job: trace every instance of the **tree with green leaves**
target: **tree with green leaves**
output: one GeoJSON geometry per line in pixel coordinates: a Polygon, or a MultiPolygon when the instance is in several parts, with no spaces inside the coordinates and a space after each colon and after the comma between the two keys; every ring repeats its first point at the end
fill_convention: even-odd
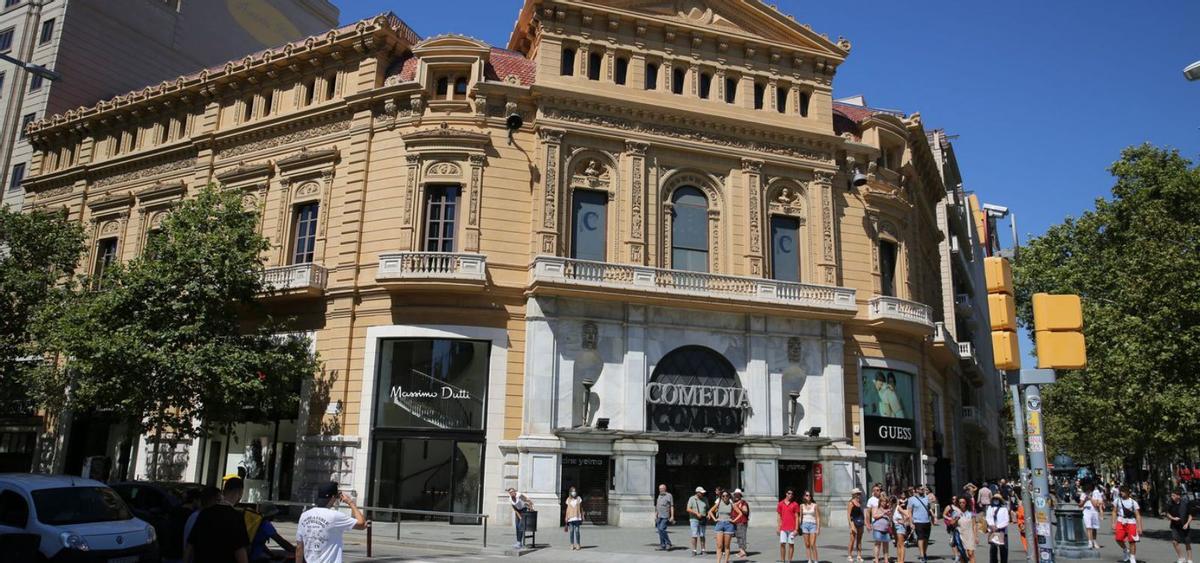
{"type": "Polygon", "coordinates": [[[1126,149],[1110,169],[1115,179],[1111,198],[1098,198],[1094,209],[1054,226],[1022,248],[1014,270],[1020,318],[1025,327],[1032,327],[1031,295],[1040,292],[1081,295],[1083,306],[1088,362],[1086,369],[1058,373],[1058,381],[1044,389],[1046,433],[1049,448],[1087,462],[1114,464],[1149,459],[1154,467],[1163,468],[1177,456],[1200,445],[1200,287],[1200,170],[1177,152],[1145,145],[1126,149]]]}
{"type": "Polygon", "coordinates": [[[297,408],[301,380],[312,377],[318,368],[306,338],[282,337],[282,327],[265,315],[257,298],[264,294],[262,257],[270,243],[256,231],[257,213],[243,208],[239,192],[208,186],[170,212],[158,232],[151,234],[144,254],[123,264],[114,263],[97,279],[87,279],[58,314],[43,318],[40,336],[63,360],[46,366],[39,396],[45,404],[66,398],[60,407],[80,411],[103,409],[118,413],[128,424],[130,439],[146,432],[157,440],[167,435],[176,439],[200,435],[202,426],[218,427],[235,422],[290,418],[297,408]]]}
{"type": "Polygon", "coordinates": [[[64,213],[44,211],[25,213],[0,206],[0,416],[30,414],[34,406],[27,392],[40,350],[32,331],[32,320],[47,310],[57,310],[67,295],[68,287],[59,283],[72,277],[83,248],[83,232],[77,224],[68,220],[64,213]]]}

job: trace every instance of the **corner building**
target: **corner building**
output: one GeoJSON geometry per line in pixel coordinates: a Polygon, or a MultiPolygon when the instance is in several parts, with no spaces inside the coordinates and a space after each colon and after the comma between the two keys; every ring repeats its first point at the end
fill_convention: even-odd
{"type": "MultiPolygon", "coordinates": [[[[315,483],[333,478],[356,490],[364,505],[475,512],[510,520],[504,488],[517,487],[552,515],[568,485],[580,488],[589,521],[639,527],[649,521],[656,483],[667,483],[681,504],[696,485],[741,487],[757,506],[769,506],[786,487],[812,491],[834,511],[852,488],[869,482],[934,483],[934,428],[956,409],[949,397],[932,403],[929,396],[959,385],[958,356],[941,353],[931,337],[943,303],[936,206],[947,194],[919,117],[833,102],[833,74],[851,51],[848,40],[832,41],[758,0],[528,0],[505,50],[457,34],[422,39],[390,13],[33,125],[36,175],[26,182],[28,207],[64,207],[93,230],[89,269],[138,254],[162,211],[210,181],[245,193],[245,202],[262,210],[261,229],[274,243],[267,255],[268,306],[312,336],[325,367],[278,438],[262,438],[273,495],[307,496],[315,483]],[[78,162],[53,157],[73,145],[78,162]]],[[[182,479],[207,480],[253,455],[208,439],[176,444],[182,479]]]]}

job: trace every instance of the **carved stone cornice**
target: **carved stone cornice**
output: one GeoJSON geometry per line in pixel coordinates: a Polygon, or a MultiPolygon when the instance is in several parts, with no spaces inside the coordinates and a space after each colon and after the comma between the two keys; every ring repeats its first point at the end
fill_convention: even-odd
{"type": "Polygon", "coordinates": [[[131,194],[126,193],[124,194],[110,195],[87,203],[89,210],[94,214],[98,214],[110,211],[131,208],[135,197],[131,194]]]}
{"type": "Polygon", "coordinates": [[[277,161],[276,163],[281,170],[286,170],[306,166],[319,164],[336,162],[340,156],[340,151],[336,147],[332,147],[324,149],[310,150],[302,146],[298,152],[277,161]]]}
{"type": "Polygon", "coordinates": [[[222,183],[226,184],[255,179],[260,178],[269,178],[274,172],[274,168],[270,162],[265,163],[251,164],[240,163],[235,167],[216,174],[216,178],[222,183]]]}
{"type": "Polygon", "coordinates": [[[184,194],[186,187],[185,181],[181,181],[163,183],[159,182],[138,191],[135,194],[139,201],[144,202],[149,200],[162,199],[184,194]]]}
{"type": "Polygon", "coordinates": [[[629,153],[636,156],[644,156],[650,147],[649,143],[637,141],[625,140],[626,151],[629,153]]]}
{"type": "Polygon", "coordinates": [[[459,152],[476,152],[483,151],[491,142],[490,136],[484,133],[449,127],[444,121],[438,128],[420,130],[401,135],[407,150],[416,152],[447,149],[459,152]]]}
{"type": "Polygon", "coordinates": [[[742,170],[749,173],[760,173],[764,162],[756,159],[742,158],[741,161],[742,170]]]}
{"type": "Polygon", "coordinates": [[[220,140],[220,144],[225,146],[216,153],[219,160],[283,146],[310,139],[343,132],[349,130],[351,122],[348,116],[338,116],[337,120],[308,123],[285,122],[276,127],[257,130],[234,138],[220,140]]]}

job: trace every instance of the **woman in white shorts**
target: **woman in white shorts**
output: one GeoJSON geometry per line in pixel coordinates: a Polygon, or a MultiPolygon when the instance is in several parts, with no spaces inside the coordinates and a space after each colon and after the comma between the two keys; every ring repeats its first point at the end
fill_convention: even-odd
{"type": "Polygon", "coordinates": [[[801,520],[800,527],[804,541],[807,561],[816,562],[820,561],[818,550],[817,541],[820,531],[820,513],[818,505],[814,500],[811,492],[806,491],[803,495],[803,500],[801,506],[801,520]]]}
{"type": "Polygon", "coordinates": [[[1089,539],[1089,547],[1095,548],[1099,548],[1097,540],[1098,531],[1100,527],[1100,508],[1093,496],[1086,493],[1080,493],[1080,500],[1079,505],[1083,510],[1083,523],[1089,539]]]}

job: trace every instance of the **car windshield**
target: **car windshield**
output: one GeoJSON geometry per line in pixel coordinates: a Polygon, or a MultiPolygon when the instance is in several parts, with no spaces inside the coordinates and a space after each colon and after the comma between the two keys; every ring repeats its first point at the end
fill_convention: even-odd
{"type": "Polygon", "coordinates": [[[125,503],[113,490],[106,487],[66,487],[36,490],[31,493],[39,522],[49,525],[62,525],[127,520],[132,517],[125,503]]]}

